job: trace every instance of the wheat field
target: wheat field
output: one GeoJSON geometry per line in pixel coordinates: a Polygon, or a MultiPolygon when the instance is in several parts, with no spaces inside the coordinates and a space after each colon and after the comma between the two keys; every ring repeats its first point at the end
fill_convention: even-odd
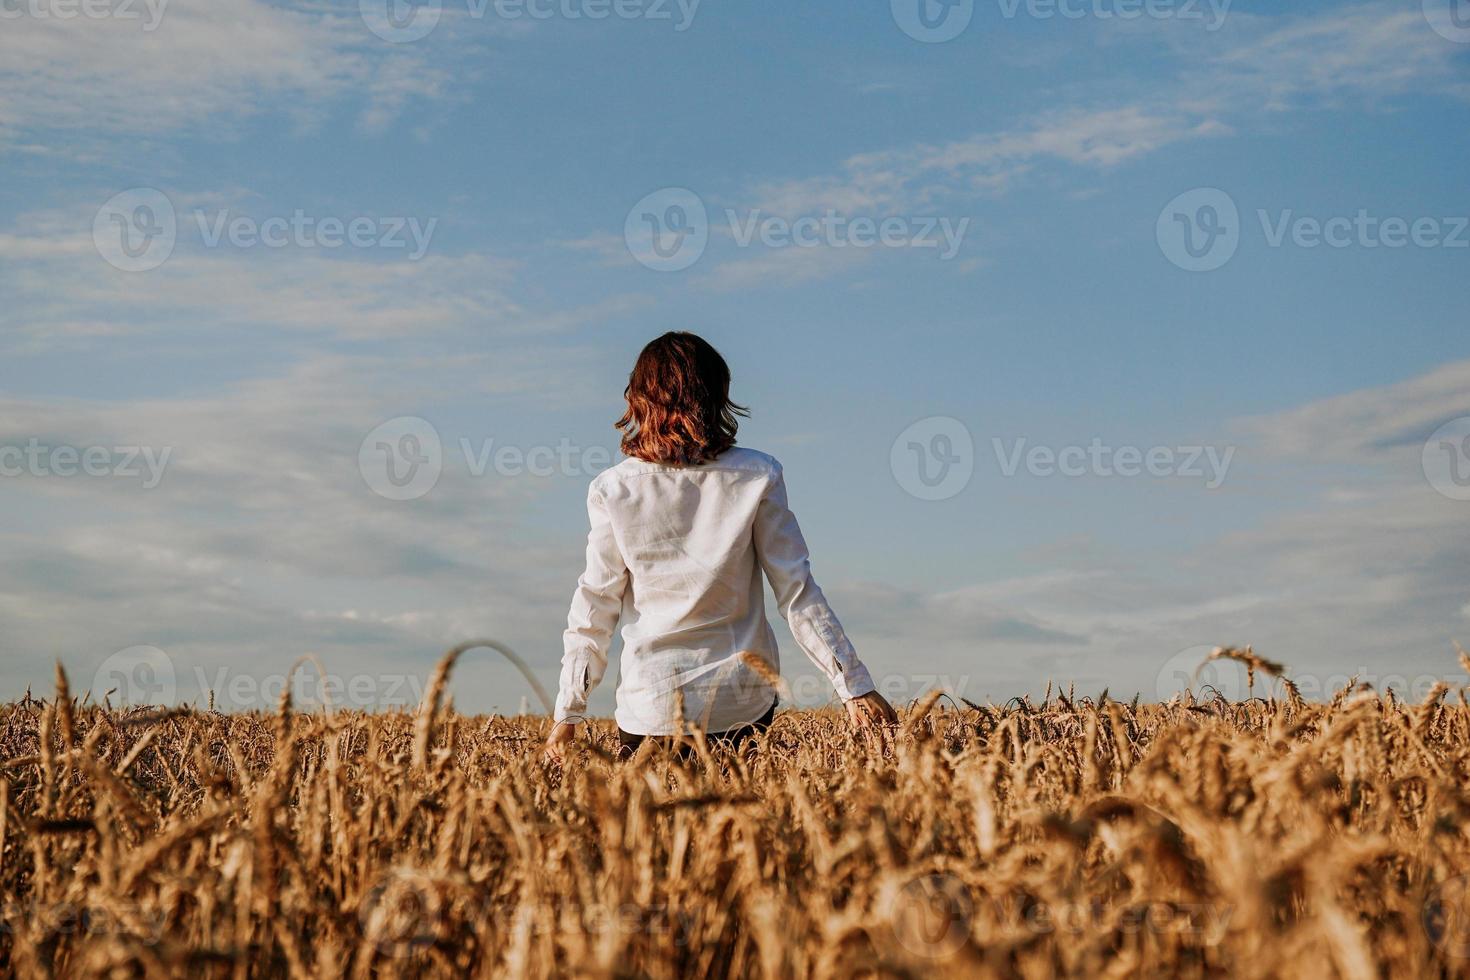
{"type": "Polygon", "coordinates": [[[1166,705],[1061,696],[981,706],[933,695],[901,710],[901,728],[883,736],[853,734],[837,710],[780,712],[770,734],[739,755],[694,739],[687,760],[649,743],[631,760],[616,759],[612,727],[589,723],[563,769],[541,761],[545,718],[462,716],[445,707],[446,662],[417,713],[303,712],[224,714],[206,710],[116,710],[71,696],[59,667],[56,696],[0,707],[0,883],[4,904],[0,972],[26,976],[479,976],[542,977],[1126,976],[1353,977],[1470,975],[1470,896],[1460,875],[1470,870],[1470,711],[1461,692],[1442,684],[1420,705],[1351,686],[1325,704],[1288,696],[1233,703],[1188,694],[1166,705]]]}

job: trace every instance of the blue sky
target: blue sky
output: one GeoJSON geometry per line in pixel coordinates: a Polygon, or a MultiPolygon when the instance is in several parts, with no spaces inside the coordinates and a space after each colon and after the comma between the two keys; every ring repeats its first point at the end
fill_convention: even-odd
{"type": "MultiPolygon", "coordinates": [[[[612,449],[625,376],[640,345],[668,328],[700,331],[725,353],[751,414],[740,441],[780,456],[823,583],[864,657],[901,700],[937,683],[978,701],[1043,690],[1048,681],[1159,697],[1214,644],[1249,644],[1325,690],[1350,673],[1411,690],[1456,670],[1453,641],[1470,635],[1467,520],[1457,443],[1470,413],[1470,332],[1466,332],[1470,12],[1416,3],[1154,3],[1142,17],[1127,0],[992,2],[929,9],[948,41],[916,40],[907,0],[854,5],[625,2],[626,17],[580,18],[597,0],[560,0],[514,20],[466,0],[443,0],[428,36],[397,41],[373,2],[286,5],[247,0],[100,1],[95,16],[66,17],[67,0],[8,5],[0,60],[0,446],[40,453],[0,475],[0,695],[46,686],[58,655],[80,690],[141,657],[167,671],[180,699],[234,680],[240,707],[305,653],[384,704],[414,687],[446,646],[473,635],[509,642],[550,686],[584,534],[584,486],[612,449]],[[368,434],[405,416],[430,425],[442,473],[427,492],[397,501],[375,491],[368,434]],[[704,247],[676,272],[650,268],[653,242],[624,234],[693,196],[704,247]],[[1004,463],[1094,443],[1160,453],[1158,474],[1004,463]],[[903,460],[957,425],[966,479],[928,500],[903,460]],[[471,449],[571,447],[548,476],[464,458],[471,449]],[[117,236],[155,223],[171,218],[171,246],[131,272],[117,236]],[[97,450],[98,473],[61,475],[56,449],[97,450]],[[837,229],[803,245],[782,239],[783,223],[824,219],[837,229]],[[853,221],[891,222],[892,243],[865,246],[853,221]],[[1185,269],[1184,228],[1208,244],[1203,272],[1185,269]],[[1208,449],[1229,462],[1216,480],[1187,461],[1208,449]],[[1221,199],[1236,211],[1217,241],[1206,231],[1221,199]],[[357,245],[320,224],[362,222],[357,245]],[[1336,219],[1333,245],[1312,230],[1336,219]]],[[[529,687],[489,653],[462,666],[455,693],[461,708],[515,710],[529,687]]],[[[786,673],[817,703],[812,671],[780,628],[786,673]]]]}

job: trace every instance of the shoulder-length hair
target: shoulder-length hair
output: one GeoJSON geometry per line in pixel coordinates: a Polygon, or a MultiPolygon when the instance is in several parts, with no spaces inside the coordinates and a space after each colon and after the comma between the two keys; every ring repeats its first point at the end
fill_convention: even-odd
{"type": "Polygon", "coordinates": [[[640,353],[625,391],[627,410],[615,426],[624,432],[620,447],[626,455],[650,462],[677,465],[696,465],[711,461],[736,444],[737,416],[748,416],[748,411],[729,399],[730,371],[724,359],[709,343],[691,332],[669,332],[649,343],[640,353]]]}

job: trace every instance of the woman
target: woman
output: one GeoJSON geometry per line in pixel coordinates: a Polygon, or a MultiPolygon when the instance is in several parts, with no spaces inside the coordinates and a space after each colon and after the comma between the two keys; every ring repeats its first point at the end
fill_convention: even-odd
{"type": "Polygon", "coordinates": [[[553,730],[545,746],[548,757],[559,762],[585,711],[589,693],[604,676],[614,629],[622,615],[624,640],[615,715],[624,752],[631,752],[645,737],[678,735],[687,723],[734,744],[770,725],[775,707],[776,640],[764,613],[763,570],[798,644],[843,700],[854,725],[896,722],[892,707],[880,696],[810,572],[807,548],[788,503],[780,464],[769,455],[735,446],[738,415],[748,414],[729,399],[730,371],[717,351],[694,333],[670,332],[649,343],[640,354],[625,392],[627,411],[617,423],[627,459],[599,475],[590,485],[587,505],[591,524],[585,566],[571,602],[553,730]]]}

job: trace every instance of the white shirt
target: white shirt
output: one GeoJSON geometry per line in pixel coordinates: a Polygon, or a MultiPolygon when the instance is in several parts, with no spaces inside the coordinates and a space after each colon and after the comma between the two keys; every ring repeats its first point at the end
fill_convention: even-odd
{"type": "Polygon", "coordinates": [[[749,650],[779,670],[776,640],[765,614],[761,571],[769,578],[780,610],[800,647],[844,700],[874,691],[873,683],[810,572],[808,550],[788,502],[780,463],[766,454],[736,446],[709,463],[686,467],[655,464],[631,458],[601,473],[590,484],[587,505],[591,524],[585,568],[573,595],[564,640],[564,658],[554,716],[557,721],[585,714],[588,694],[604,676],[614,630],[621,615],[623,642],[615,715],[618,726],[631,734],[664,735],[679,732],[681,705],[683,718],[709,732],[727,731],[760,718],[775,703],[776,691],[739,657],[749,650]]]}

